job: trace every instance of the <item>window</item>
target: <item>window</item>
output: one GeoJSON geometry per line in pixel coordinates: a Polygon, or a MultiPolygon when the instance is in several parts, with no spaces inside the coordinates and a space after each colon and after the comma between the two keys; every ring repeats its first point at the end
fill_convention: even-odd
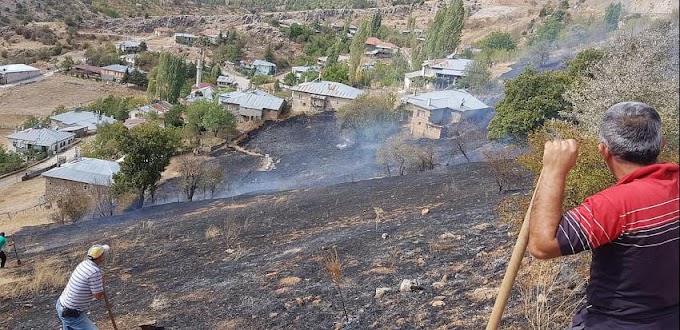
{"type": "Polygon", "coordinates": [[[88,189],[88,185],[86,184],[87,185],[83,185],[83,190],[87,190],[88,189]]]}

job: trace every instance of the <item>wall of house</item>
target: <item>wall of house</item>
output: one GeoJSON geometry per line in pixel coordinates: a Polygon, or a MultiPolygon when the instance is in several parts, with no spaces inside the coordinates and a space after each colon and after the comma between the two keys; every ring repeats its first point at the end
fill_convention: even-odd
{"type": "Polygon", "coordinates": [[[118,81],[122,79],[124,75],[124,73],[108,70],[102,70],[101,73],[102,80],[114,81],[118,81]]]}
{"type": "Polygon", "coordinates": [[[412,112],[410,124],[410,131],[413,136],[418,138],[425,137],[423,138],[437,139],[441,138],[445,131],[443,127],[436,125],[432,124],[431,119],[431,111],[414,106],[410,104],[405,107],[412,112]]]}
{"type": "Polygon", "coordinates": [[[5,84],[10,84],[39,76],[42,74],[40,71],[28,71],[26,72],[7,72],[0,74],[0,85],[5,84]]]}
{"type": "Polygon", "coordinates": [[[60,198],[64,193],[75,194],[85,194],[90,195],[95,187],[91,184],[67,180],[49,177],[45,177],[46,179],[46,185],[45,198],[47,202],[54,202],[60,198]]]}
{"type": "Polygon", "coordinates": [[[60,141],[50,146],[39,146],[32,144],[32,141],[16,140],[11,140],[12,144],[16,152],[25,152],[31,149],[36,149],[45,151],[49,155],[62,151],[66,149],[75,142],[75,138],[68,138],[70,139],[60,141]]]}
{"type": "Polygon", "coordinates": [[[293,92],[292,103],[292,107],[291,112],[295,113],[299,113],[303,112],[308,113],[313,113],[323,111],[337,111],[341,107],[349,103],[354,100],[349,99],[327,96],[325,100],[325,104],[321,107],[316,107],[312,105],[313,101],[317,104],[323,102],[319,100],[312,100],[313,94],[301,92],[293,92]]]}

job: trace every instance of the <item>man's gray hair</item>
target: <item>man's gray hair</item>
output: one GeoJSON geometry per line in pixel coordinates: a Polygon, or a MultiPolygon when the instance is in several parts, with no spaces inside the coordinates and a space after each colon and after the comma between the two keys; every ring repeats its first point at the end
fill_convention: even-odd
{"type": "Polygon", "coordinates": [[[621,160],[642,165],[648,165],[656,162],[661,151],[662,143],[661,119],[656,110],[646,104],[638,102],[621,102],[610,107],[605,113],[599,128],[599,134],[600,142],[604,143],[610,150],[613,156],[621,160]]]}

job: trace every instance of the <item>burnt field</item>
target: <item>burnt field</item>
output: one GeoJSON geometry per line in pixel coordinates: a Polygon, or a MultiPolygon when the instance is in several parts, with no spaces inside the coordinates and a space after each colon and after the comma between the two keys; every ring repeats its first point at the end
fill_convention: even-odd
{"type": "MultiPolygon", "coordinates": [[[[478,329],[484,327],[514,242],[494,213],[494,206],[502,197],[483,162],[439,168],[419,174],[346,183],[320,188],[279,192],[272,194],[154,206],[117,216],[63,226],[45,226],[26,229],[16,235],[24,264],[18,268],[13,264],[2,274],[18,281],[0,286],[0,292],[10,292],[41,263],[55,261],[55,267],[70,270],[82,258],[89,244],[99,242],[111,244],[114,253],[103,269],[113,310],[120,329],[133,329],[141,321],[154,319],[167,329],[414,329],[478,329]],[[324,269],[322,256],[335,248],[341,261],[341,298],[324,269]],[[414,284],[408,292],[399,291],[403,279],[413,280],[414,284]],[[376,295],[376,288],[390,288],[382,295],[376,295]],[[343,318],[343,300],[349,320],[343,318]]],[[[53,305],[62,287],[47,288],[9,298],[0,295],[0,329],[51,329],[59,327],[53,305]]],[[[503,329],[524,328],[519,302],[511,298],[503,329]]],[[[91,316],[102,329],[111,329],[102,302],[94,302],[91,316]]]]}

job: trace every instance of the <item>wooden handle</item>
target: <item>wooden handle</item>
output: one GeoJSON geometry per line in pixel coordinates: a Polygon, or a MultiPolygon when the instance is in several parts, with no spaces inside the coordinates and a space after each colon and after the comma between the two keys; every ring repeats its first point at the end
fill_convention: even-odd
{"type": "Polygon", "coordinates": [[[499,329],[501,319],[518,272],[525,252],[527,247],[529,235],[529,220],[535,196],[541,180],[540,174],[525,216],[510,260],[500,288],[494,304],[491,316],[487,324],[486,330],[494,330],[499,329]]]}
{"type": "Polygon", "coordinates": [[[111,306],[109,301],[108,298],[106,291],[104,291],[103,294],[105,305],[110,318],[112,323],[113,327],[114,330],[118,330],[114,317],[111,310],[111,306]]]}

